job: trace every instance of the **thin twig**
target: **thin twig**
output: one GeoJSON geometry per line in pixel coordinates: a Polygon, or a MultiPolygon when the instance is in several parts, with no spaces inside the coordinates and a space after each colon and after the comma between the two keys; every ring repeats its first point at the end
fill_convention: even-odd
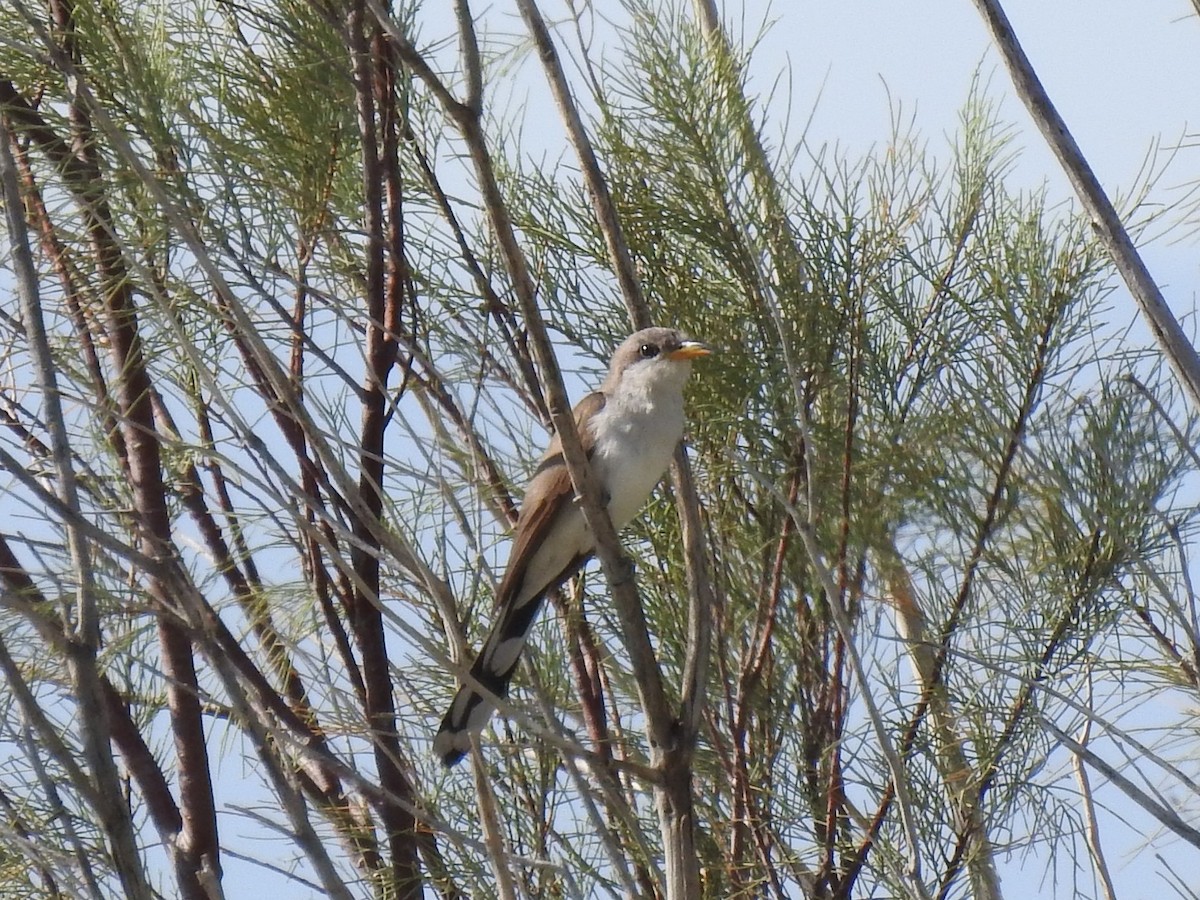
{"type": "Polygon", "coordinates": [[[636,271],[636,267],[621,226],[614,201],[576,104],[551,35],[534,0],[517,0],[517,4],[538,50],[561,117],[566,127],[569,140],[577,155],[599,227],[606,243],[611,263],[624,299],[632,327],[636,330],[652,324],[651,316],[636,271]]]}
{"type": "Polygon", "coordinates": [[[477,736],[472,735],[470,756],[479,804],[480,822],[498,896],[503,900],[516,900],[516,893],[508,863],[494,792],[488,775],[487,766],[480,750],[477,736]]]}
{"type": "MultiPolygon", "coordinates": [[[[1117,900],[1115,890],[1103,852],[1093,797],[1093,793],[1082,757],[1078,754],[1072,754],[1072,766],[1079,787],[1085,826],[1084,834],[1095,872],[1100,881],[1106,900],[1117,900]]],[[[1089,741],[1092,723],[1090,718],[1084,722],[1078,741],[1080,745],[1086,747],[1089,741]]],[[[1091,706],[1092,683],[1089,672],[1088,683],[1089,706],[1091,706]]]]}

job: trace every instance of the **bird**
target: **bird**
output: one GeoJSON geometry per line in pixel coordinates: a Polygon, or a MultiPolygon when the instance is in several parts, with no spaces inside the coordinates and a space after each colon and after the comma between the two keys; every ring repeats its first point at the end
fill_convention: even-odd
{"type": "MultiPolygon", "coordinates": [[[[496,593],[496,617],[465,683],[460,686],[441,723],[432,748],[447,768],[457,764],[469,751],[472,735],[480,732],[495,710],[495,698],[504,696],[545,595],[575,574],[592,556],[596,544],[576,500],[558,434],[554,435],[528,484],[515,529],[509,561],[496,593]]],[[[573,416],[579,437],[615,529],[620,530],[634,518],[664,474],[683,435],[685,421],[683,391],[695,359],[711,354],[711,347],[672,328],[652,327],[637,331],[617,346],[602,384],[574,407],[573,416]]]]}

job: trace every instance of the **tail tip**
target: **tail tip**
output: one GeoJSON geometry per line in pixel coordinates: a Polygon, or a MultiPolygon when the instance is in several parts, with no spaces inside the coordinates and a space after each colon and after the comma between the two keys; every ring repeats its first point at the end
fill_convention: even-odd
{"type": "Polygon", "coordinates": [[[454,766],[464,758],[470,746],[470,735],[468,731],[443,728],[435,737],[433,748],[435,754],[446,768],[450,768],[454,766]]]}

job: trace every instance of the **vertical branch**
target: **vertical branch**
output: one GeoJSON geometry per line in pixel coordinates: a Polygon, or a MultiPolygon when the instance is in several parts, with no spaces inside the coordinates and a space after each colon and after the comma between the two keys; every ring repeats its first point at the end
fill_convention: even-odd
{"type": "MultiPolygon", "coordinates": [[[[672,468],[677,510],[681,521],[689,597],[681,711],[677,721],[678,729],[671,751],[663,758],[663,784],[657,798],[667,857],[668,897],[692,897],[700,890],[699,863],[695,845],[691,763],[702,718],[710,650],[712,587],[706,568],[707,551],[700,514],[699,501],[685,450],[679,447],[672,468]]],[[[556,47],[535,0],[518,0],[518,5],[538,51],[569,138],[579,160],[598,225],[605,241],[633,328],[647,327],[652,319],[617,212],[616,207],[563,70],[556,47]]]]}
{"type": "MultiPolygon", "coordinates": [[[[1091,785],[1081,754],[1075,753],[1072,756],[1072,768],[1079,788],[1084,822],[1084,836],[1092,861],[1094,871],[1103,891],[1104,900],[1118,900],[1103,850],[1091,785]]],[[[1092,720],[1089,716],[1085,721],[1078,739],[1080,746],[1086,747],[1090,738],[1092,720]]]]}
{"type": "Polygon", "coordinates": [[[495,794],[489,781],[485,774],[486,768],[481,757],[478,741],[473,739],[471,749],[479,806],[480,822],[489,861],[494,876],[498,897],[502,900],[516,900],[517,895],[511,873],[509,869],[497,807],[495,794]]]}
{"type": "MultiPolygon", "coordinates": [[[[164,565],[170,565],[172,534],[161,467],[160,448],[151,404],[152,390],[128,276],[115,241],[112,217],[101,197],[91,197],[88,211],[89,229],[104,289],[108,332],[114,369],[122,374],[115,385],[128,455],[130,479],[142,553],[164,565]]],[[[195,889],[199,897],[199,881],[220,876],[217,824],[197,674],[190,640],[165,611],[175,608],[175,597],[157,572],[147,572],[147,589],[158,610],[157,626],[177,761],[182,828],[174,849],[184,872],[197,880],[195,889]]],[[[102,183],[97,169],[92,184],[102,183]]],[[[89,140],[77,144],[86,153],[89,140]]]]}
{"type": "Polygon", "coordinates": [[[651,326],[652,318],[637,275],[634,261],[624,235],[612,196],[571,91],[552,38],[535,0],[518,0],[518,6],[537,48],[569,138],[578,158],[596,218],[607,247],[612,265],[634,330],[651,326]]]}
{"type": "Polygon", "coordinates": [[[26,198],[27,214],[38,230],[44,256],[48,258],[58,277],[64,293],[64,302],[75,330],[75,338],[79,343],[85,366],[91,381],[96,412],[104,424],[104,430],[121,466],[125,468],[127,455],[122,435],[112,407],[111,398],[92,331],[93,324],[84,310],[87,281],[73,264],[62,241],[56,233],[49,211],[37,185],[27,152],[15,139],[11,144],[20,174],[26,198]]]}
{"type": "Polygon", "coordinates": [[[388,227],[399,229],[399,191],[395,161],[386,171],[381,162],[379,141],[380,123],[384,122],[384,143],[393,151],[395,146],[394,95],[390,58],[378,26],[366,21],[361,0],[352,4],[345,26],[353,67],[362,155],[367,247],[365,296],[366,312],[365,354],[367,370],[361,391],[362,411],[359,453],[360,476],[358,486],[363,509],[354,513],[351,564],[356,577],[349,618],[361,655],[367,721],[371,731],[380,782],[387,794],[405,801],[387,804],[382,814],[392,857],[393,888],[401,898],[421,897],[416,820],[412,813],[414,791],[400,767],[401,751],[396,728],[394,698],[380,604],[380,534],[383,506],[384,447],[388,377],[398,357],[397,340],[403,285],[401,273],[402,240],[388,240],[388,227]],[[385,212],[384,184],[387,183],[387,208],[385,212]]]}
{"type": "MultiPolygon", "coordinates": [[[[763,760],[772,752],[767,742],[755,746],[760,735],[749,730],[753,720],[761,711],[753,697],[762,691],[771,692],[770,673],[775,656],[774,637],[784,585],[784,571],[788,553],[794,538],[794,521],[785,516],[773,550],[765,559],[764,585],[758,600],[753,627],[747,637],[740,671],[735,675],[723,672],[719,682],[726,684],[731,751],[730,762],[733,802],[730,862],[736,877],[742,859],[748,855],[747,843],[753,841],[762,866],[777,896],[784,896],[778,873],[768,854],[765,829],[757,827],[764,817],[761,796],[769,793],[755,778],[756,772],[767,768],[763,760]],[[730,684],[735,686],[735,694],[728,693],[730,684]]],[[[793,470],[788,479],[787,500],[794,504],[797,499],[800,479],[798,470],[793,470]]],[[[719,651],[716,656],[719,665],[731,654],[719,651]]],[[[720,641],[726,634],[719,621],[716,630],[720,641]]]]}

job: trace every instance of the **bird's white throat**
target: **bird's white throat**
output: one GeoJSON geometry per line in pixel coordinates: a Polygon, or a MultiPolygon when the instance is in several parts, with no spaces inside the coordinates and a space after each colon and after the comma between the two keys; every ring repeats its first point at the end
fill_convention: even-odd
{"type": "Polygon", "coordinates": [[[683,388],[690,365],[675,363],[668,367],[636,366],[625,372],[618,387],[609,396],[605,405],[595,416],[591,424],[597,438],[592,457],[597,476],[610,494],[609,511],[615,527],[619,529],[632,520],[664,473],[684,430],[683,388]]]}

